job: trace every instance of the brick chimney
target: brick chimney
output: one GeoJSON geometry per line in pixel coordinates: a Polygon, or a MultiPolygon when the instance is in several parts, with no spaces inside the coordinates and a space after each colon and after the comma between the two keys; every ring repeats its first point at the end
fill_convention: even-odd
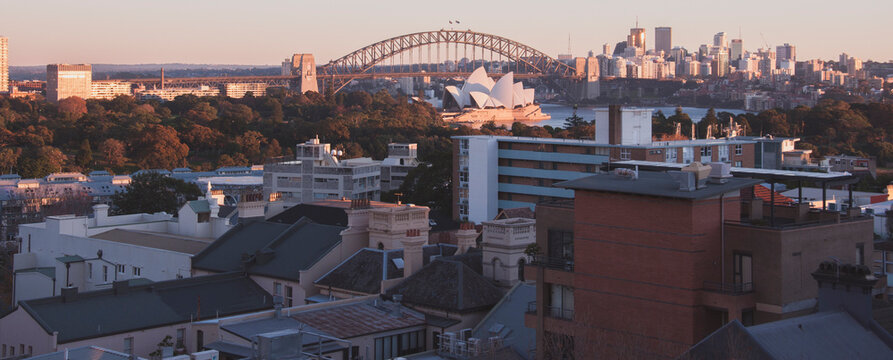
{"type": "Polygon", "coordinates": [[[422,248],[427,239],[421,235],[421,231],[417,229],[410,229],[406,231],[406,236],[401,241],[403,248],[403,255],[404,267],[403,271],[404,277],[409,277],[423,267],[423,252],[422,248]]]}
{"type": "Polygon", "coordinates": [[[820,264],[819,269],[811,274],[818,283],[818,301],[819,311],[846,311],[864,326],[868,327],[873,320],[872,311],[872,290],[877,280],[868,267],[863,265],[840,264],[829,261],[825,261],[820,264]]]}
{"type": "Polygon", "coordinates": [[[462,254],[467,252],[471,248],[476,246],[476,240],[479,234],[475,228],[474,224],[470,223],[460,223],[460,229],[456,232],[457,244],[458,249],[456,254],[462,254]]]}

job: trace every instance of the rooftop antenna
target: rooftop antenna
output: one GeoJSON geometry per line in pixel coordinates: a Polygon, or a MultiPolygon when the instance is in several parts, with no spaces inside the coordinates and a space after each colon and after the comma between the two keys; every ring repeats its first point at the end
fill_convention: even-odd
{"type": "Polygon", "coordinates": [[[636,16],[636,28],[639,28],[638,20],[638,16],[636,16]]]}
{"type": "Polygon", "coordinates": [[[571,36],[569,32],[568,39],[568,54],[570,55],[572,54],[571,49],[571,36]]]}

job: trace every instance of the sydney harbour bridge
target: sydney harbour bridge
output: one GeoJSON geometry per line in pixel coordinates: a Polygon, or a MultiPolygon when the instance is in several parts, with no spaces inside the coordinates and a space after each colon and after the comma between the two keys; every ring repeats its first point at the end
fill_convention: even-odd
{"type": "MultiPolygon", "coordinates": [[[[554,84],[569,84],[586,81],[586,71],[558,60],[528,45],[500,36],[466,30],[442,30],[412,33],[386,39],[361,48],[325,64],[315,64],[311,54],[296,54],[291,74],[275,76],[235,76],[179,78],[158,78],[114,79],[150,86],[178,86],[217,85],[228,83],[266,83],[272,86],[287,86],[305,91],[310,90],[338,92],[353,80],[379,78],[418,77],[422,76],[439,78],[468,77],[477,65],[488,63],[506,64],[504,73],[510,71],[519,79],[542,78],[554,84]],[[296,60],[300,55],[305,61],[296,60]]],[[[503,72],[492,72],[490,76],[499,77],[503,72]]]]}

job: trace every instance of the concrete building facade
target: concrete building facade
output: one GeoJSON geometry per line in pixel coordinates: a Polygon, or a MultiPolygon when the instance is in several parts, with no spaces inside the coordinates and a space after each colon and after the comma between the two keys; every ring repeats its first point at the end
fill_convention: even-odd
{"type": "Polygon", "coordinates": [[[90,98],[92,94],[92,66],[89,64],[49,64],[46,69],[47,77],[47,93],[46,97],[48,102],[57,103],[63,99],[74,96],[86,99],[90,98]]]}

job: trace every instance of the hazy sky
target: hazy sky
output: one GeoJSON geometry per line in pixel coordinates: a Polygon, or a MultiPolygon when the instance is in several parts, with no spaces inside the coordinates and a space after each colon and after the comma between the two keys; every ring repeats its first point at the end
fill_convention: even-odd
{"type": "Polygon", "coordinates": [[[648,30],[648,48],[654,47],[653,27],[668,26],[673,27],[673,44],[696,50],[700,44],[712,42],[712,35],[723,30],[736,39],[740,26],[745,48],[752,50],[762,46],[761,32],[770,46],[787,42],[797,46],[798,59],[819,58],[836,60],[839,53],[846,52],[853,56],[881,61],[893,60],[893,31],[885,17],[893,13],[893,0],[822,1],[806,0],[648,0],[628,1],[606,0],[550,1],[403,1],[337,0],[317,1],[149,0],[3,0],[0,34],[10,38],[10,65],[41,65],[49,63],[114,63],[125,64],[170,62],[232,64],[276,64],[296,51],[313,53],[320,64],[374,42],[402,34],[450,27],[447,21],[458,19],[462,23],[453,27],[501,35],[534,47],[553,56],[567,51],[569,34],[574,55],[584,55],[589,49],[599,53],[602,44],[623,41],[638,15],[640,26],[648,30]]]}

